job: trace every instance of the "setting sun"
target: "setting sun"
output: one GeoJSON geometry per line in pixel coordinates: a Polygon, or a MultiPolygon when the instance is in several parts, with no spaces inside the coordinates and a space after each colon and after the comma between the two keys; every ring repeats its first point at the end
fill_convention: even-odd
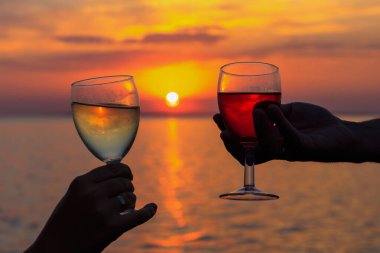
{"type": "Polygon", "coordinates": [[[179,97],[177,93],[175,92],[169,92],[166,96],[166,104],[171,107],[176,107],[179,103],[179,97]]]}

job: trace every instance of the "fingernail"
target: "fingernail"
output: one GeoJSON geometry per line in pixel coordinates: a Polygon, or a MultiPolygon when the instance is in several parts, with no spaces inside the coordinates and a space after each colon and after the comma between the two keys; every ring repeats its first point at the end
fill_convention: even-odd
{"type": "Polygon", "coordinates": [[[158,206],[154,203],[151,203],[147,205],[148,208],[149,206],[150,210],[151,208],[154,213],[157,211],[158,206]]]}
{"type": "Polygon", "coordinates": [[[260,108],[255,108],[252,113],[253,115],[257,114],[255,115],[259,115],[265,112],[264,111],[264,110],[260,108]]]}

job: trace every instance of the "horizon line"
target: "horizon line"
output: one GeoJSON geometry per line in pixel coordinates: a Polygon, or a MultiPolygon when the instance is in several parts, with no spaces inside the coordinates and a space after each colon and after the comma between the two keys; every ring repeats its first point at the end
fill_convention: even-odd
{"type": "MultiPolygon", "coordinates": [[[[0,113],[0,118],[60,118],[71,117],[71,112],[19,112],[15,113],[0,113]]],[[[179,117],[177,118],[186,117],[205,117],[212,116],[220,111],[216,111],[214,112],[168,112],[170,113],[164,112],[141,112],[140,115],[142,117],[156,117],[160,118],[173,117],[179,117]]],[[[380,112],[361,112],[355,111],[351,112],[347,111],[331,111],[334,115],[343,116],[371,116],[380,117],[380,112]]]]}

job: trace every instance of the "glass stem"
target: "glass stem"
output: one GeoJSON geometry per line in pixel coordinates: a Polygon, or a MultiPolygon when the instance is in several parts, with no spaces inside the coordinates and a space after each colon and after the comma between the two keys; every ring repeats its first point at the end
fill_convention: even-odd
{"type": "Polygon", "coordinates": [[[255,186],[255,184],[254,179],[255,181],[254,174],[254,149],[251,147],[245,147],[244,150],[245,155],[244,170],[244,187],[247,189],[254,188],[255,186]]]}

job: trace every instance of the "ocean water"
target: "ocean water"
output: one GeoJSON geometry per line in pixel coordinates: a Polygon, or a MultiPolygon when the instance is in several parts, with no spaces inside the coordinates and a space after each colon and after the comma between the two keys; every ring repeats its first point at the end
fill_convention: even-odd
{"type": "MultiPolygon", "coordinates": [[[[123,161],[131,166],[135,177],[134,182],[138,199],[137,207],[149,202],[156,202],[159,207],[157,215],[149,222],[126,233],[104,251],[108,253],[135,252],[163,252],[168,253],[207,252],[314,253],[326,252],[339,253],[361,253],[380,252],[380,165],[372,163],[355,164],[343,163],[292,163],[281,161],[273,161],[257,166],[256,179],[258,187],[281,196],[279,200],[264,202],[238,202],[218,199],[218,195],[238,188],[242,185],[243,169],[225,150],[219,138],[219,132],[210,118],[152,118],[142,117],[137,138],[130,152],[123,161]]],[[[80,140],[70,118],[13,118],[0,120],[0,253],[21,252],[35,239],[56,204],[65,192],[72,179],[102,164],[91,155],[80,140]]],[[[348,119],[361,120],[357,116],[348,119]]]]}

